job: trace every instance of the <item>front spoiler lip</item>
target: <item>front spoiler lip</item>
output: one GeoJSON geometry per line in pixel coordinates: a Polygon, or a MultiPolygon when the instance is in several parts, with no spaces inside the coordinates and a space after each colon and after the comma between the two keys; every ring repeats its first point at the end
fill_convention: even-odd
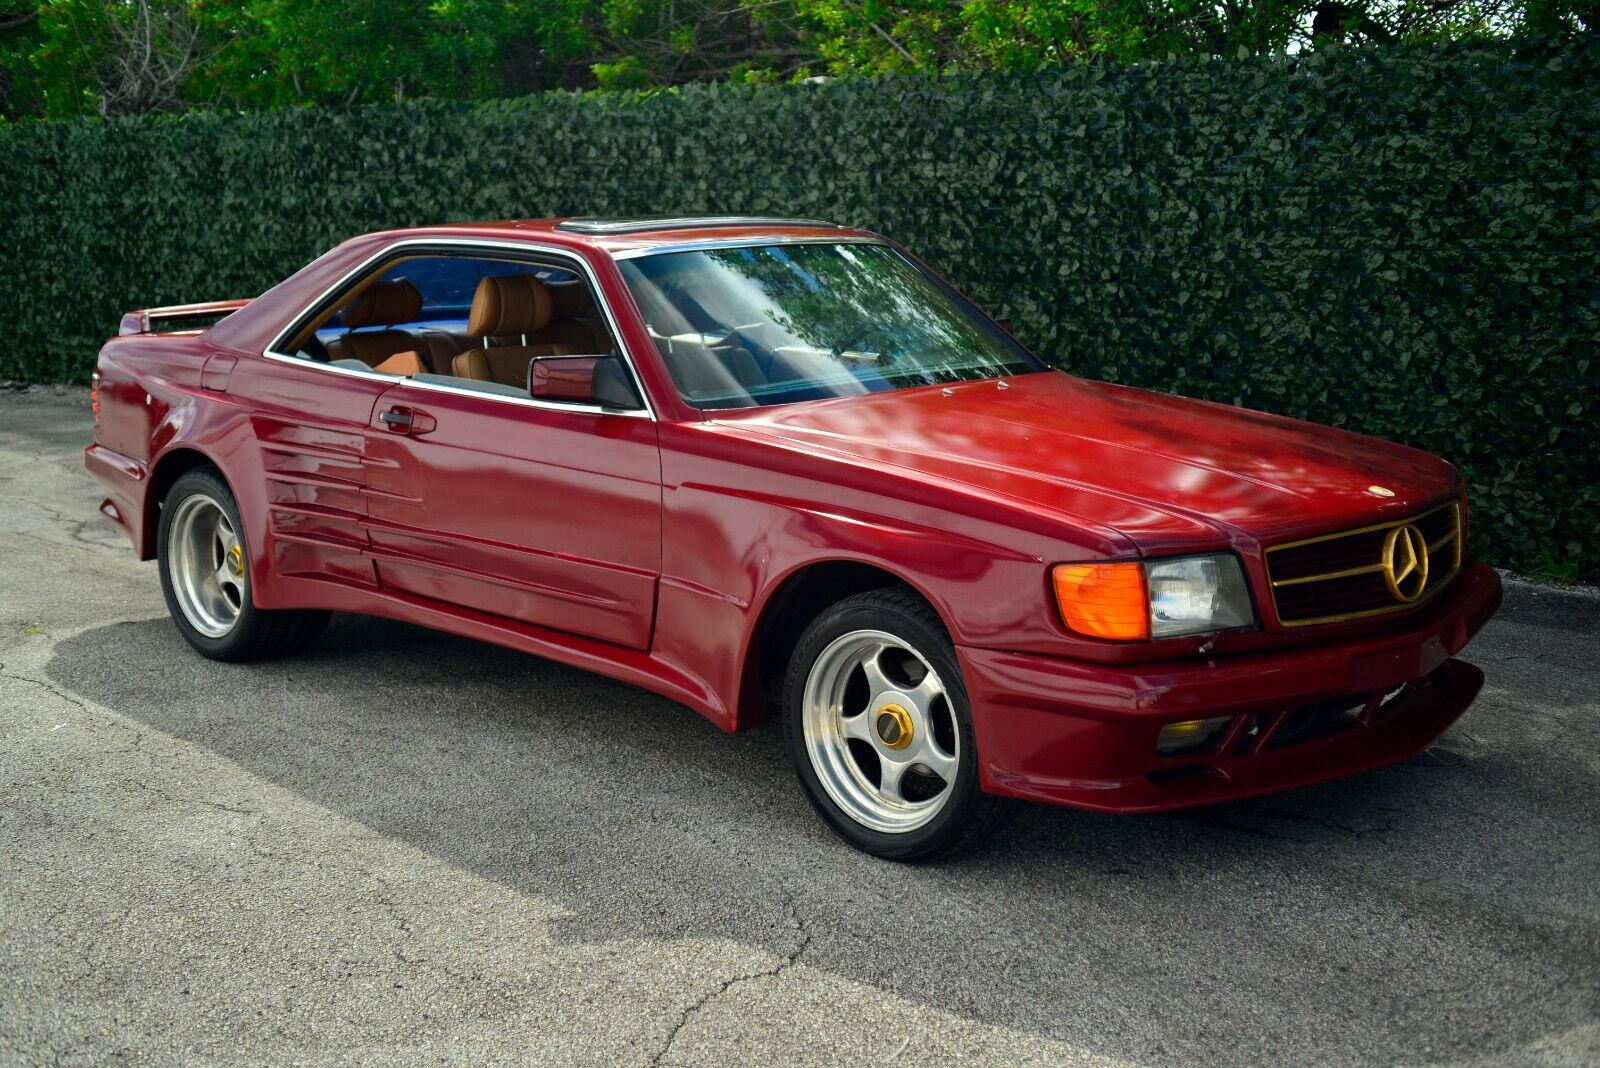
{"type": "Polygon", "coordinates": [[[1403,761],[1423,750],[1463,714],[1484,686],[1484,674],[1475,665],[1451,659],[1425,678],[1417,692],[1401,697],[1377,724],[1259,754],[1189,764],[1198,770],[1185,777],[1153,781],[1147,772],[1121,780],[1091,781],[1066,779],[1055,781],[994,773],[995,792],[1025,799],[1124,814],[1161,812],[1238,799],[1326,782],[1403,761]]]}
{"type": "Polygon", "coordinates": [[[1499,576],[1483,564],[1470,564],[1457,576],[1452,593],[1414,629],[1205,660],[1170,661],[1116,666],[963,647],[959,649],[971,698],[983,789],[1008,796],[1110,812],[1153,812],[1233,799],[1322,782],[1404,760],[1427,746],[1465,711],[1484,684],[1479,669],[1452,659],[1495,612],[1503,597],[1499,576]],[[1175,720],[1270,713],[1422,681],[1427,683],[1367,726],[1242,757],[1160,758],[1154,752],[1160,725],[1175,720]],[[1174,769],[1188,769],[1193,774],[1165,778],[1174,769]]]}

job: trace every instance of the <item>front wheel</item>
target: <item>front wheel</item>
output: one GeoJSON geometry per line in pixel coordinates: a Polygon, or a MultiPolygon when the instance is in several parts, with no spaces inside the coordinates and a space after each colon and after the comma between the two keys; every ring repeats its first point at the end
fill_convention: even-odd
{"type": "Polygon", "coordinates": [[[978,787],[978,766],[969,705],[953,647],[937,614],[911,590],[895,588],[854,595],[825,610],[804,632],[793,653],[783,688],[783,720],[790,756],[810,801],[831,828],[856,847],[886,859],[911,860],[965,847],[990,834],[1015,808],[1014,802],[984,794],[978,787]]]}
{"type": "Polygon", "coordinates": [[[189,644],[208,658],[229,661],[256,659],[282,654],[309,644],[320,635],[331,617],[326,611],[266,611],[253,606],[250,594],[250,557],[237,505],[224,479],[214,468],[202,467],[186,473],[176,480],[162,503],[157,542],[163,592],[174,622],[189,644]]]}

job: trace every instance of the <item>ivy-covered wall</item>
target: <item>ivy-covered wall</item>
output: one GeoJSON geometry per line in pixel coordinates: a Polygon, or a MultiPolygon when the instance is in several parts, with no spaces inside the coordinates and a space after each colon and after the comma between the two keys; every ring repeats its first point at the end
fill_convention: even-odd
{"type": "Polygon", "coordinates": [[[0,131],[0,378],[85,381],[100,343],[127,308],[254,294],[345,237],[373,229],[462,219],[605,213],[754,212],[825,218],[882,231],[908,244],[1016,329],[1041,355],[1075,372],[1340,424],[1435,451],[1462,465],[1472,489],[1477,552],[1508,566],[1600,577],[1600,119],[1600,44],[1516,44],[1323,51],[1297,58],[1079,68],[1023,78],[915,78],[767,88],[701,87],[650,97],[557,94],[469,106],[432,103],[14,126],[0,131]]]}

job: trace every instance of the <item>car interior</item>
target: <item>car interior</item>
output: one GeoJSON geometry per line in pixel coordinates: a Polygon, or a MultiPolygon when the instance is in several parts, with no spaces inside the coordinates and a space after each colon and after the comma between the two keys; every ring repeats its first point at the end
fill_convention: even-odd
{"type": "Polygon", "coordinates": [[[841,245],[820,242],[668,251],[621,260],[618,267],[675,387],[687,402],[703,410],[798,402],[1035,370],[1038,366],[995,325],[891,249],[876,244],[841,245]]]}
{"type": "Polygon", "coordinates": [[[296,354],[305,359],[357,370],[370,370],[495,394],[528,397],[531,365],[540,358],[569,356],[596,357],[596,377],[637,397],[587,281],[568,268],[531,262],[434,256],[406,259],[355,285],[353,292],[314,320],[296,354]]]}
{"type": "MultiPolygon", "coordinates": [[[[834,355],[829,351],[786,346],[771,321],[763,317],[745,324],[739,306],[707,307],[701,298],[710,296],[669,276],[665,279],[650,278],[651,284],[637,284],[643,270],[656,265],[633,264],[630,274],[636,281],[629,287],[646,323],[646,328],[674,382],[684,396],[704,407],[744,407],[757,403],[756,397],[766,394],[785,400],[811,399],[823,395],[794,385],[806,375],[794,358],[803,354],[826,360],[834,355]]],[[[671,263],[665,257],[658,264],[671,263]]]]}

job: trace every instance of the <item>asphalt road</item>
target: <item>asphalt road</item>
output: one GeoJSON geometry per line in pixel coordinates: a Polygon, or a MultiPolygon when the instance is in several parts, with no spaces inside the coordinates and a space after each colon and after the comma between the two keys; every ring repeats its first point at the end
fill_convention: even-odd
{"type": "Polygon", "coordinates": [[[770,726],[729,738],[681,706],[571,668],[395,623],[341,616],[314,655],[252,666],[217,665],[190,653],[166,617],[156,576],[94,512],[100,494],[80,466],[89,425],[82,393],[0,394],[0,1064],[918,1064],[1600,1064],[1600,599],[1514,584],[1504,611],[1466,653],[1489,674],[1480,702],[1425,755],[1345,782],[1169,817],[1118,818],[1031,806],[986,850],[933,866],[896,866],[854,853],[822,828],[801,797],[770,726]]]}

